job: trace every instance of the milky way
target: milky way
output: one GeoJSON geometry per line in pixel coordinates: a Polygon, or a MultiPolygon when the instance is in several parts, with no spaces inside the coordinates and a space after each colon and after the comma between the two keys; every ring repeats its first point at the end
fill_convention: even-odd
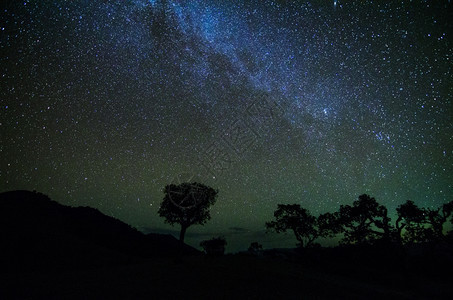
{"type": "Polygon", "coordinates": [[[173,182],[196,180],[219,189],[219,200],[212,209],[212,220],[203,226],[188,229],[188,242],[196,246],[200,239],[217,235],[225,235],[232,250],[243,248],[256,239],[266,247],[295,244],[291,236],[279,241],[275,235],[264,235],[264,222],[272,219],[277,203],[298,203],[316,214],[337,209],[342,204],[351,204],[360,194],[369,193],[392,211],[409,198],[424,207],[437,207],[453,198],[452,50],[450,1],[406,1],[383,3],[379,1],[246,1],[234,4],[226,1],[4,1],[1,18],[0,165],[0,191],[19,189],[37,190],[64,204],[91,206],[145,231],[171,231],[157,215],[164,185],[173,182]]]}

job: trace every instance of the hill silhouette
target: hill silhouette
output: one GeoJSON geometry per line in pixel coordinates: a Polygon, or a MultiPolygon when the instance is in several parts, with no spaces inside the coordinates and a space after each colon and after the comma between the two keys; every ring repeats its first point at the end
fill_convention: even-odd
{"type": "Polygon", "coordinates": [[[2,247],[2,253],[0,260],[4,271],[35,269],[76,268],[80,267],[108,265],[135,262],[139,259],[160,256],[172,256],[180,253],[185,254],[199,254],[199,251],[185,244],[181,246],[180,242],[171,235],[157,234],[144,234],[115,218],[105,215],[96,209],[88,207],[70,207],[58,203],[41,193],[26,191],[13,191],[0,194],[0,236],[2,247]]]}

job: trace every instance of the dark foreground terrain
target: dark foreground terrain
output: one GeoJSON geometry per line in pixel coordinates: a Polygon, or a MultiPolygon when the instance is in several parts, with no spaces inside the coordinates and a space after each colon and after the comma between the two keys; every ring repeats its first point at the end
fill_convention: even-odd
{"type": "Polygon", "coordinates": [[[260,258],[236,255],[216,258],[193,257],[148,259],[135,263],[74,270],[45,271],[41,270],[19,273],[1,274],[1,299],[10,299],[167,299],[332,299],[449,299],[452,293],[451,278],[431,276],[423,276],[419,274],[368,269],[359,266],[342,269],[333,268],[328,270],[314,266],[309,266],[279,258],[260,258]]]}
{"type": "Polygon", "coordinates": [[[62,205],[39,193],[24,191],[0,193],[0,299],[214,299],[450,299],[453,292],[453,254],[451,244],[447,243],[441,245],[408,249],[385,246],[337,248],[323,248],[304,250],[269,250],[252,255],[247,253],[217,257],[207,257],[194,248],[181,244],[171,236],[154,234],[145,235],[118,220],[104,215],[95,209],[84,207],[75,208],[62,205]]]}

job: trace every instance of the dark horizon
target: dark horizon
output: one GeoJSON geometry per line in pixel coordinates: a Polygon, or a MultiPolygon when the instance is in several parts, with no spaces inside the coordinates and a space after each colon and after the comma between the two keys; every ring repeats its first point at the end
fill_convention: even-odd
{"type": "MultiPolygon", "coordinates": [[[[267,226],[271,222],[276,220],[269,217],[264,230],[254,232],[241,227],[230,227],[226,230],[214,232],[199,231],[206,225],[194,225],[187,231],[185,243],[195,249],[201,250],[201,242],[217,237],[225,239],[227,243],[225,254],[234,254],[247,252],[252,243],[257,243],[264,250],[289,249],[313,248],[307,245],[300,245],[291,229],[278,233],[267,226]]],[[[3,200],[2,205],[10,205],[15,209],[11,212],[16,216],[18,221],[25,221],[34,214],[32,207],[25,206],[19,211],[15,211],[23,199],[28,201],[36,198],[35,202],[36,208],[41,207],[45,208],[47,199],[60,206],[60,203],[37,191],[16,190],[18,191],[0,192],[3,200]],[[11,199],[9,195],[14,195],[11,199]]],[[[453,220],[451,208],[453,201],[448,204],[434,209],[420,207],[419,213],[425,215],[432,213],[438,214],[439,218],[445,217],[441,224],[443,236],[436,236],[427,231],[430,237],[417,233],[424,240],[407,240],[403,244],[407,246],[420,244],[445,242],[451,239],[453,220]]],[[[180,226],[176,224],[170,228],[136,228],[112,216],[107,215],[95,208],[84,206],[71,207],[63,205],[62,207],[77,209],[92,209],[104,215],[119,221],[125,225],[146,235],[153,234],[171,235],[175,241],[179,239],[180,231],[180,226]]],[[[342,243],[343,232],[337,232],[332,236],[319,236],[313,241],[321,247],[334,248],[346,246],[351,242],[342,243]]],[[[408,222],[402,213],[402,220],[399,213],[387,211],[389,228],[395,235],[398,226],[408,222]],[[397,225],[394,220],[402,223],[397,225]],[[389,217],[396,214],[396,218],[389,217]]],[[[419,222],[426,228],[434,228],[429,218],[422,217],[424,220],[419,222]]],[[[371,196],[363,194],[357,198],[359,199],[368,198],[385,208],[371,196]]],[[[14,232],[14,226],[10,227],[6,222],[4,230],[14,232]]],[[[375,241],[372,240],[364,244],[380,243],[382,237],[378,237],[375,241]]],[[[374,230],[383,230],[374,223],[370,229],[374,230]]],[[[401,243],[392,238],[384,243],[401,243]]],[[[345,206],[355,207],[357,200],[345,206]]],[[[338,214],[341,209],[337,211],[323,212],[331,214],[338,214]]],[[[58,217],[58,212],[54,215],[48,215],[53,218],[58,217]]],[[[401,238],[407,230],[403,229],[401,238]]],[[[397,209],[404,206],[402,202],[397,209]]],[[[377,219],[382,219],[381,216],[376,215],[377,219]]]]}
{"type": "MultiPolygon", "coordinates": [[[[226,238],[216,237],[205,240],[200,245],[204,251],[198,250],[169,235],[155,234],[144,235],[129,225],[90,207],[73,207],[61,205],[40,192],[23,191],[0,192],[0,235],[2,239],[0,294],[8,299],[41,298],[87,299],[92,298],[168,299],[172,298],[197,299],[212,298],[220,295],[226,298],[282,298],[349,299],[353,298],[380,299],[450,299],[452,290],[451,278],[453,231],[445,235],[439,230],[446,221],[452,222],[453,201],[436,210],[418,208],[411,200],[398,207],[399,224],[389,229],[386,209],[371,196],[363,194],[349,206],[342,206],[337,214],[324,214],[315,218],[298,205],[279,205],[275,215],[275,221],[267,223],[266,227],[278,231],[295,228],[299,248],[285,249],[264,249],[259,242],[252,243],[246,252],[225,255],[226,238]],[[330,249],[312,243],[314,235],[327,236],[339,232],[339,225],[344,229],[345,244],[330,249]],[[423,229],[423,222],[431,223],[431,227],[423,229]],[[371,221],[375,227],[362,226],[371,221]],[[400,236],[403,226],[406,232],[400,236]]],[[[198,184],[188,184],[173,190],[190,192],[185,194],[172,194],[172,209],[183,209],[184,216],[203,216],[203,206],[214,198],[201,199],[211,189],[198,184]],[[187,205],[187,195],[193,193],[201,198],[187,205]],[[203,188],[198,193],[187,186],[203,188]],[[192,211],[194,203],[198,205],[196,211],[192,211]]],[[[176,210],[160,212],[168,221],[177,214],[176,210]]]]}

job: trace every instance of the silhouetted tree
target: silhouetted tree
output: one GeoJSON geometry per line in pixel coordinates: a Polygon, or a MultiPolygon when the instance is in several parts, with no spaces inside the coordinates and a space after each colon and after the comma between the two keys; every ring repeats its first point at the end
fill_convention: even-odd
{"type": "MultiPolygon", "coordinates": [[[[446,235],[447,241],[450,241],[448,242],[453,243],[453,230],[449,230],[451,231],[448,231],[446,235]]],[[[451,220],[452,224],[453,222],[453,217],[451,220]]]]}
{"type": "Polygon", "coordinates": [[[443,229],[444,225],[452,214],[453,210],[453,201],[448,202],[450,203],[446,203],[437,209],[432,209],[428,208],[426,211],[427,218],[427,222],[431,227],[431,231],[432,235],[431,240],[438,240],[444,238],[443,229]]]}
{"type": "Polygon", "coordinates": [[[390,219],[387,214],[387,208],[376,201],[375,198],[369,196],[369,195],[364,194],[359,196],[358,200],[354,201],[352,206],[346,205],[341,205],[338,214],[338,220],[343,228],[344,237],[341,243],[352,244],[356,244],[371,243],[379,239],[390,239],[391,232],[390,219]]]}
{"type": "Polygon", "coordinates": [[[444,238],[443,229],[444,225],[448,220],[452,214],[453,208],[453,202],[447,203],[436,209],[432,209],[418,208],[413,201],[408,200],[405,204],[399,206],[397,209],[398,218],[395,223],[396,238],[405,243],[433,242],[444,238]]]}
{"type": "Polygon", "coordinates": [[[317,229],[319,238],[320,237],[327,237],[331,238],[335,237],[338,233],[342,232],[342,227],[339,221],[339,217],[338,213],[325,213],[318,216],[316,222],[317,229]]]}
{"type": "Polygon", "coordinates": [[[405,203],[397,207],[396,209],[398,217],[395,222],[395,237],[397,242],[401,244],[403,242],[416,242],[425,239],[422,236],[425,230],[424,226],[426,218],[425,211],[421,209],[411,200],[407,200],[405,203]]]}
{"type": "Polygon", "coordinates": [[[218,238],[213,238],[209,240],[205,240],[200,243],[200,245],[204,250],[207,255],[212,256],[221,256],[223,255],[225,251],[225,247],[227,244],[225,238],[221,237],[216,237],[218,238]]]}
{"type": "Polygon", "coordinates": [[[183,242],[187,228],[193,225],[198,224],[202,225],[211,219],[209,208],[215,203],[218,191],[210,187],[199,183],[195,182],[193,183],[182,183],[178,185],[172,184],[165,186],[164,191],[165,195],[158,212],[160,216],[165,218],[165,222],[172,225],[177,224],[181,224],[180,241],[183,242]]]}
{"type": "Polygon", "coordinates": [[[278,233],[283,232],[292,231],[299,242],[299,247],[307,247],[311,245],[315,239],[319,236],[316,227],[316,218],[311,215],[309,211],[301,207],[297,204],[278,204],[278,207],[274,214],[276,221],[266,222],[266,228],[274,230],[278,233]]]}

